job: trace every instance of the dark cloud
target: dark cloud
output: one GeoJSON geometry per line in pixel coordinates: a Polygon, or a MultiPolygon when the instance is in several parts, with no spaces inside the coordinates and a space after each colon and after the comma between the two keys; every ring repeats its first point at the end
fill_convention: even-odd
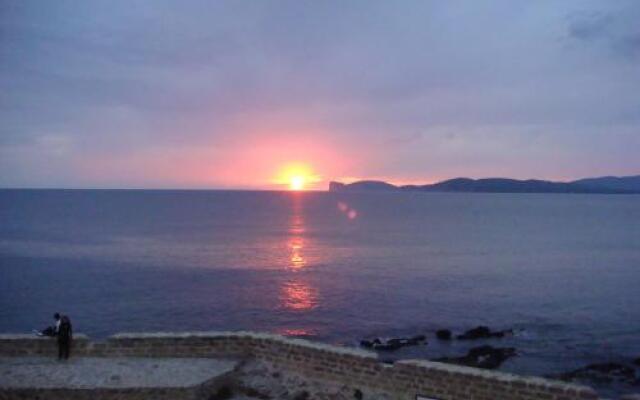
{"type": "Polygon", "coordinates": [[[570,38],[579,42],[604,47],[616,54],[633,62],[637,62],[640,55],[640,23],[640,5],[636,2],[614,12],[583,12],[571,16],[568,25],[568,34],[570,38]]]}
{"type": "Polygon", "coordinates": [[[597,41],[611,38],[612,33],[612,27],[616,20],[610,15],[599,13],[591,13],[574,16],[568,27],[569,35],[573,38],[582,41],[597,41]]]}
{"type": "Polygon", "coordinates": [[[640,32],[631,34],[620,38],[615,44],[618,50],[624,55],[630,59],[637,62],[640,57],[640,32]]]}

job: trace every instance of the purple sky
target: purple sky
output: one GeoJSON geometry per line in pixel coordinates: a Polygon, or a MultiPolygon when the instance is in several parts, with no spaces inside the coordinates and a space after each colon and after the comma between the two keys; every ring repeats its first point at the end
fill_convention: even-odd
{"type": "Polygon", "coordinates": [[[0,5],[0,187],[269,187],[279,167],[292,163],[308,164],[323,186],[330,179],[385,179],[396,182],[428,182],[457,176],[535,178],[564,180],[589,176],[640,174],[640,1],[298,1],[3,1],[0,5]]]}

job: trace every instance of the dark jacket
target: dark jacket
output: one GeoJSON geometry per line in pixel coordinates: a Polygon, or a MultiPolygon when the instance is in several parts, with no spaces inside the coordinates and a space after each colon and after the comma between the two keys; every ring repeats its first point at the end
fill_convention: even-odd
{"type": "Polygon", "coordinates": [[[62,316],[60,324],[58,329],[57,336],[59,341],[68,341],[72,339],[73,333],[72,325],[70,319],[66,316],[62,316]]]}

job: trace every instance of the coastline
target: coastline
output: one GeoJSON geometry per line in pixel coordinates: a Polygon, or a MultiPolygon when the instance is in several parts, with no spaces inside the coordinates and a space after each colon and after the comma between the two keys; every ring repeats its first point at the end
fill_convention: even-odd
{"type": "MultiPolygon", "coordinates": [[[[478,398],[531,400],[540,398],[555,399],[598,399],[597,393],[590,387],[572,384],[536,377],[528,377],[422,360],[404,360],[389,364],[382,362],[376,353],[364,350],[317,343],[306,340],[286,338],[278,335],[250,332],[193,332],[171,333],[154,332],[150,333],[122,333],[111,336],[103,341],[91,341],[85,335],[77,335],[72,357],[94,357],[105,358],[118,357],[167,358],[213,358],[238,360],[244,362],[263,362],[278,370],[294,372],[313,381],[317,380],[348,387],[361,393],[379,393],[378,399],[383,397],[412,399],[419,395],[445,400],[478,398]]],[[[0,338],[0,356],[6,360],[17,357],[52,357],[55,353],[55,341],[48,338],[40,338],[29,335],[16,335],[2,334],[0,338]]],[[[5,398],[13,398],[9,388],[4,387],[5,398]]],[[[624,395],[621,399],[633,399],[624,395]]]]}

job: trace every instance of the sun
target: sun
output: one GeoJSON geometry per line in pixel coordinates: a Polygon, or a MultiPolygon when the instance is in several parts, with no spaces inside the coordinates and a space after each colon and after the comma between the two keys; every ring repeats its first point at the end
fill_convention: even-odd
{"type": "Polygon", "coordinates": [[[291,191],[302,191],[312,189],[320,182],[322,181],[322,177],[316,173],[310,165],[305,163],[289,163],[279,167],[271,182],[283,188],[286,188],[291,191]]]}
{"type": "Polygon", "coordinates": [[[289,186],[290,190],[296,191],[303,190],[305,185],[305,177],[303,176],[295,175],[297,176],[292,176],[290,179],[289,186]]]}

